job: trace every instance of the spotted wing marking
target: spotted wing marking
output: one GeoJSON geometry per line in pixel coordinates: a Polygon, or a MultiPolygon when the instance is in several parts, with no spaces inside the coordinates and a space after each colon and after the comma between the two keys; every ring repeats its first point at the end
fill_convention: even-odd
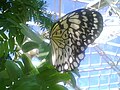
{"type": "Polygon", "coordinates": [[[103,26],[103,22],[101,14],[96,11],[92,11],[85,9],[81,9],[77,10],[67,14],[54,24],[50,35],[53,52],[52,50],[52,60],[53,64],[57,69],[59,71],[65,71],[72,70],[78,67],[82,59],[83,60],[85,56],[85,51],[88,45],[94,42],[94,41],[100,34],[102,30],[103,26]]]}

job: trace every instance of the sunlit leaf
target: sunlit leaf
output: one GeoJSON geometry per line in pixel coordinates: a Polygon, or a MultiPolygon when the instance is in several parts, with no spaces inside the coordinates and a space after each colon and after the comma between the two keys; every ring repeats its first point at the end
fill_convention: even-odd
{"type": "Polygon", "coordinates": [[[32,63],[29,57],[27,57],[24,53],[23,55],[22,53],[21,58],[24,64],[25,69],[25,73],[28,74],[35,75],[33,74],[38,74],[38,71],[37,70],[32,63]]]}
{"type": "Polygon", "coordinates": [[[27,26],[21,23],[20,25],[22,29],[21,30],[21,31],[24,35],[28,37],[32,40],[39,44],[43,43],[42,42],[41,38],[36,34],[27,26]]]}
{"type": "Polygon", "coordinates": [[[26,42],[26,43],[22,45],[22,50],[25,52],[27,52],[33,49],[38,48],[39,48],[39,46],[36,42],[30,41],[28,42],[26,42]]]}

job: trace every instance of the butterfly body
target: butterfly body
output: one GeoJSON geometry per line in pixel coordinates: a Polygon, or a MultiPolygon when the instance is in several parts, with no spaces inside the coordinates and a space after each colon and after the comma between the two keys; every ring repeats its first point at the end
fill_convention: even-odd
{"type": "Polygon", "coordinates": [[[89,44],[93,43],[98,36],[99,36],[102,31],[103,27],[103,19],[100,13],[96,11],[85,9],[78,9],[78,10],[71,12],[67,14],[58,20],[53,26],[50,33],[50,37],[52,48],[52,61],[53,65],[57,68],[58,71],[65,71],[72,70],[78,67],[82,59],[83,60],[85,56],[85,51],[89,44]]]}

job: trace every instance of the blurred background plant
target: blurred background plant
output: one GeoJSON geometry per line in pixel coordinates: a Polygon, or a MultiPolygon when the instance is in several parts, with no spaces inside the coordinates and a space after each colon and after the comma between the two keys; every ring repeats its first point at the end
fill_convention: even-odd
{"type": "Polygon", "coordinates": [[[42,0],[0,0],[0,90],[50,90],[67,90],[67,88],[60,84],[57,83],[61,82],[65,82],[63,83],[69,82],[74,87],[76,87],[76,84],[75,79],[72,73],[68,72],[69,73],[60,73],[56,71],[50,63],[50,55],[48,54],[50,50],[50,45],[43,40],[44,36],[37,33],[31,28],[27,22],[31,21],[33,22],[40,27],[42,31],[51,29],[52,23],[51,14],[47,13],[46,6],[46,2],[42,0]],[[41,55],[40,57],[39,55],[39,60],[40,58],[42,63],[37,67],[34,66],[31,61],[31,57],[29,57],[27,53],[34,49],[38,49],[41,55]]]}

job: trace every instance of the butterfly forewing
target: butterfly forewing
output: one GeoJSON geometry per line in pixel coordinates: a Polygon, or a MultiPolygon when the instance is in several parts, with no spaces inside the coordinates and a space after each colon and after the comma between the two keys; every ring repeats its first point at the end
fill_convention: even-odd
{"type": "Polygon", "coordinates": [[[103,21],[102,17],[100,13],[96,11],[85,9],[81,9],[74,11],[70,13],[69,13],[63,17],[58,20],[53,26],[51,31],[50,36],[52,48],[52,61],[53,65],[57,68],[58,71],[65,71],[72,70],[78,67],[82,59],[83,60],[85,56],[85,51],[88,45],[94,42],[95,39],[99,36],[102,31],[103,27],[103,21]]]}

